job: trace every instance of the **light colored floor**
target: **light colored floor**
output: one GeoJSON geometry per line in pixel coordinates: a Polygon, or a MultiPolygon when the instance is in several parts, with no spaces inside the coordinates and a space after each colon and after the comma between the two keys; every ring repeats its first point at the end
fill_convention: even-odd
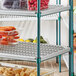
{"type": "MultiPolygon", "coordinates": [[[[59,73],[59,66],[56,62],[55,64],[55,60],[51,60],[53,61],[49,61],[48,65],[49,64],[53,63],[52,64],[52,65],[56,71],[54,74],[54,76],[69,76],[69,73],[67,68],[63,60],[61,66],[62,64],[62,71],[63,72],[59,73]]],[[[49,68],[50,68],[50,67],[49,66],[49,68]]]]}
{"type": "MultiPolygon", "coordinates": [[[[63,60],[60,62],[62,62],[61,66],[62,64],[62,71],[63,72],[59,73],[59,66],[55,61],[55,59],[54,59],[44,62],[41,63],[41,67],[44,68],[50,69],[50,72],[53,68],[55,72],[54,75],[55,76],[69,76],[68,71],[68,69],[67,69],[65,64],[63,60]]],[[[27,62],[23,61],[25,62],[19,61],[8,61],[6,62],[12,63],[25,65],[32,66],[36,66],[36,63],[31,63],[27,62]]],[[[4,60],[4,62],[5,62],[5,61],[4,60]]]]}

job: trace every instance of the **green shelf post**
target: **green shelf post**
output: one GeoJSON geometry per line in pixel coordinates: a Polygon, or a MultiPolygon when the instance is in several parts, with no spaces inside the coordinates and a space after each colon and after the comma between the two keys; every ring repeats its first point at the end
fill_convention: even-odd
{"type": "Polygon", "coordinates": [[[74,57],[73,46],[73,0],[69,0],[70,9],[69,12],[69,45],[70,49],[69,56],[69,76],[74,76],[74,59],[73,55],[74,57]]]}
{"type": "MultiPolygon", "coordinates": [[[[56,45],[58,45],[58,20],[56,20],[56,45]]],[[[56,58],[56,63],[58,63],[58,55],[56,58]]],[[[58,4],[58,0],[56,0],[56,4],[58,4]]]]}
{"type": "Polygon", "coordinates": [[[37,0],[37,76],[40,76],[40,65],[41,61],[40,52],[40,15],[41,17],[40,8],[40,0],[37,0]]]}
{"type": "MultiPolygon", "coordinates": [[[[59,11],[59,45],[61,45],[61,13],[59,11]]],[[[61,72],[61,55],[59,55],[59,72],[61,72]]],[[[61,0],[59,0],[59,4],[61,4],[61,0]]]]}

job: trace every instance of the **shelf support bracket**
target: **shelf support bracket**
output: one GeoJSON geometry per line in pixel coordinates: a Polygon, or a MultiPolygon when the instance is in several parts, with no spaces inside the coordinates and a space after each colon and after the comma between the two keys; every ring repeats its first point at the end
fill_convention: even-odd
{"type": "Polygon", "coordinates": [[[41,58],[37,58],[37,62],[36,63],[38,63],[38,62],[41,63],[41,58]]]}

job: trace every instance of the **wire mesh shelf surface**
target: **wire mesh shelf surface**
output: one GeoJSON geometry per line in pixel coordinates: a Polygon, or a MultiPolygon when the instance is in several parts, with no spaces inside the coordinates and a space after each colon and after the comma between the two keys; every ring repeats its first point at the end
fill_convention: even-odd
{"type": "MultiPolygon", "coordinates": [[[[19,21],[32,20],[37,20],[37,18],[35,17],[29,17],[19,16],[7,15],[0,15],[0,21],[4,21],[2,22],[7,21],[19,21]]],[[[58,14],[53,14],[51,15],[46,16],[40,18],[43,20],[57,20],[58,18],[58,14]]]]}
{"type": "MultiPolygon", "coordinates": [[[[14,45],[6,45],[8,46],[1,45],[0,52],[0,57],[2,57],[5,58],[3,57],[9,58],[23,60],[32,61],[36,61],[37,53],[37,44],[32,43],[20,42],[18,44],[14,45]]],[[[44,44],[40,44],[41,60],[42,61],[43,61],[54,57],[65,53],[69,52],[70,48],[69,47],[65,48],[61,46],[54,45],[44,44]]]]}
{"type": "MultiPolygon", "coordinates": [[[[14,9],[16,10],[9,9],[11,10],[6,10],[8,9],[4,10],[0,9],[0,14],[3,15],[11,15],[22,16],[35,17],[38,15],[36,13],[38,12],[34,11],[30,11],[26,10],[27,11],[18,10],[14,9]]],[[[50,5],[48,9],[44,10],[41,11],[41,16],[44,16],[54,14],[59,12],[66,11],[70,9],[70,8],[69,4],[68,6],[58,5],[50,5]]]]}

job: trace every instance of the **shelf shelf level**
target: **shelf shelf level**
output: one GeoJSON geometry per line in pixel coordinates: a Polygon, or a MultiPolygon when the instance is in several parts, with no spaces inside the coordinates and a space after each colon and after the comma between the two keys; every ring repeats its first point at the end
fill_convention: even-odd
{"type": "MultiPolygon", "coordinates": [[[[22,16],[35,17],[37,16],[36,12],[37,13],[36,11],[31,11],[25,10],[27,11],[17,10],[8,9],[4,10],[0,9],[0,15],[9,15],[22,16]]],[[[69,4],[68,6],[58,5],[50,5],[48,9],[44,10],[41,11],[41,16],[44,16],[54,14],[60,12],[66,11],[70,9],[70,8],[69,4]]]]}
{"type": "MultiPolygon", "coordinates": [[[[8,46],[1,45],[0,52],[0,57],[3,58],[8,58],[22,60],[31,61],[36,62],[37,54],[37,44],[33,43],[19,42],[18,44],[14,45],[6,45],[8,46]]],[[[70,51],[70,48],[68,47],[65,48],[61,46],[54,45],[44,44],[40,44],[40,48],[41,52],[40,50],[41,54],[41,61],[44,61],[52,58],[62,54],[66,53],[70,51]]]]}
{"type": "MultiPolygon", "coordinates": [[[[0,15],[0,21],[4,21],[2,22],[6,21],[10,22],[8,21],[19,21],[32,20],[37,20],[37,18],[35,17],[29,17],[19,16],[7,15],[0,15]]],[[[41,20],[58,20],[58,14],[51,14],[53,15],[49,15],[47,16],[41,17],[41,20]]]]}

